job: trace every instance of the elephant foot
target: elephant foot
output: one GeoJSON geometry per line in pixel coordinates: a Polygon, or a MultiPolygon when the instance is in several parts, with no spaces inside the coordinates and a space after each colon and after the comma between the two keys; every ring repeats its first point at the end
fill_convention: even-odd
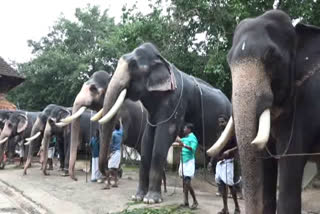
{"type": "Polygon", "coordinates": [[[143,202],[147,204],[161,203],[162,201],[161,193],[159,192],[153,192],[149,191],[145,197],[144,196],[143,202]]]}
{"type": "Polygon", "coordinates": [[[141,202],[143,199],[145,195],[145,193],[143,191],[139,190],[138,191],[135,196],[134,194],[132,197],[133,202],[134,201],[141,202]]]}

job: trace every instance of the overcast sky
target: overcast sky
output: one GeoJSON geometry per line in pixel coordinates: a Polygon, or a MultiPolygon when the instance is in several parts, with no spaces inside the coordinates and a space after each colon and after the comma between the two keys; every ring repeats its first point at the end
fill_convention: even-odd
{"type": "MultiPolygon", "coordinates": [[[[120,19],[121,13],[121,9],[124,4],[132,5],[136,0],[6,0],[1,2],[0,11],[0,24],[1,28],[0,39],[0,56],[4,58],[7,61],[25,62],[30,60],[31,56],[31,50],[27,45],[27,40],[31,39],[38,41],[42,36],[46,36],[50,29],[61,14],[64,14],[65,17],[72,20],[74,17],[75,8],[84,8],[89,3],[92,5],[99,5],[101,10],[108,8],[109,10],[109,16],[116,17],[116,21],[120,19]]],[[[144,14],[148,12],[148,0],[139,0],[137,4],[139,10],[141,10],[144,14]]]]}

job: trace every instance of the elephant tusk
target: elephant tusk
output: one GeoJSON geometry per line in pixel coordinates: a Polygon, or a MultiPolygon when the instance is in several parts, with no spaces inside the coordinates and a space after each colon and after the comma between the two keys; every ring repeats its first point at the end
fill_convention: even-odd
{"type": "Polygon", "coordinates": [[[103,115],[103,107],[100,111],[93,116],[92,116],[90,120],[93,121],[98,121],[103,115]]]}
{"type": "Polygon", "coordinates": [[[123,103],[124,102],[127,91],[127,89],[123,89],[120,94],[115,103],[109,111],[103,118],[99,120],[99,123],[102,124],[106,123],[111,119],[114,117],[114,116],[118,111],[123,103]]]}
{"type": "Polygon", "coordinates": [[[0,145],[1,144],[5,143],[8,139],[8,137],[6,137],[0,141],[0,145]]]}
{"type": "Polygon", "coordinates": [[[86,108],[84,105],[83,107],[82,107],[75,113],[70,116],[67,117],[63,119],[61,119],[61,122],[69,124],[70,123],[75,119],[79,117],[85,112],[86,108]]]}
{"type": "Polygon", "coordinates": [[[260,150],[264,148],[269,139],[270,134],[271,120],[271,116],[270,109],[267,109],[260,115],[259,122],[258,132],[256,137],[251,143],[252,145],[256,145],[260,150]]]}
{"type": "Polygon", "coordinates": [[[26,141],[28,142],[24,143],[24,145],[28,145],[33,141],[26,141]]]}
{"type": "Polygon", "coordinates": [[[207,150],[207,155],[211,157],[213,157],[220,153],[222,149],[223,149],[234,134],[234,129],[233,120],[232,116],[231,116],[227,124],[227,125],[217,141],[215,142],[211,148],[207,150]]]}
{"type": "Polygon", "coordinates": [[[59,122],[54,124],[56,125],[56,126],[61,128],[62,127],[63,127],[69,124],[70,123],[59,122]]]}
{"type": "Polygon", "coordinates": [[[26,137],[26,141],[30,141],[34,140],[40,136],[41,132],[40,131],[36,133],[37,134],[31,137],[27,138],[26,137]]]}

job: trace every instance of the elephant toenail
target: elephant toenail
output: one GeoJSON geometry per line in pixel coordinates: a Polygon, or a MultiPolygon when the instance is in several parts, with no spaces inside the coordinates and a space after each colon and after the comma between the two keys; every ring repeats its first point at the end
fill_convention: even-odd
{"type": "Polygon", "coordinates": [[[154,204],[155,202],[155,200],[154,199],[150,199],[149,202],[149,204],[154,204]]]}

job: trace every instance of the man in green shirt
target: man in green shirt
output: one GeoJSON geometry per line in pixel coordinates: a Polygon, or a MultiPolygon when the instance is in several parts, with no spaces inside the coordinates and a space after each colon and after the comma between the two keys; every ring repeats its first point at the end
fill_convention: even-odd
{"type": "Polygon", "coordinates": [[[183,206],[185,206],[189,207],[188,197],[188,193],[190,190],[190,193],[193,199],[193,203],[191,207],[191,209],[195,209],[198,205],[194,191],[194,190],[191,185],[191,179],[193,178],[195,170],[195,153],[198,145],[198,141],[196,137],[192,132],[194,127],[192,123],[187,123],[184,128],[183,133],[184,131],[184,137],[182,138],[178,137],[177,136],[175,145],[178,146],[182,147],[180,164],[179,169],[179,173],[183,180],[184,203],[183,206]]]}

